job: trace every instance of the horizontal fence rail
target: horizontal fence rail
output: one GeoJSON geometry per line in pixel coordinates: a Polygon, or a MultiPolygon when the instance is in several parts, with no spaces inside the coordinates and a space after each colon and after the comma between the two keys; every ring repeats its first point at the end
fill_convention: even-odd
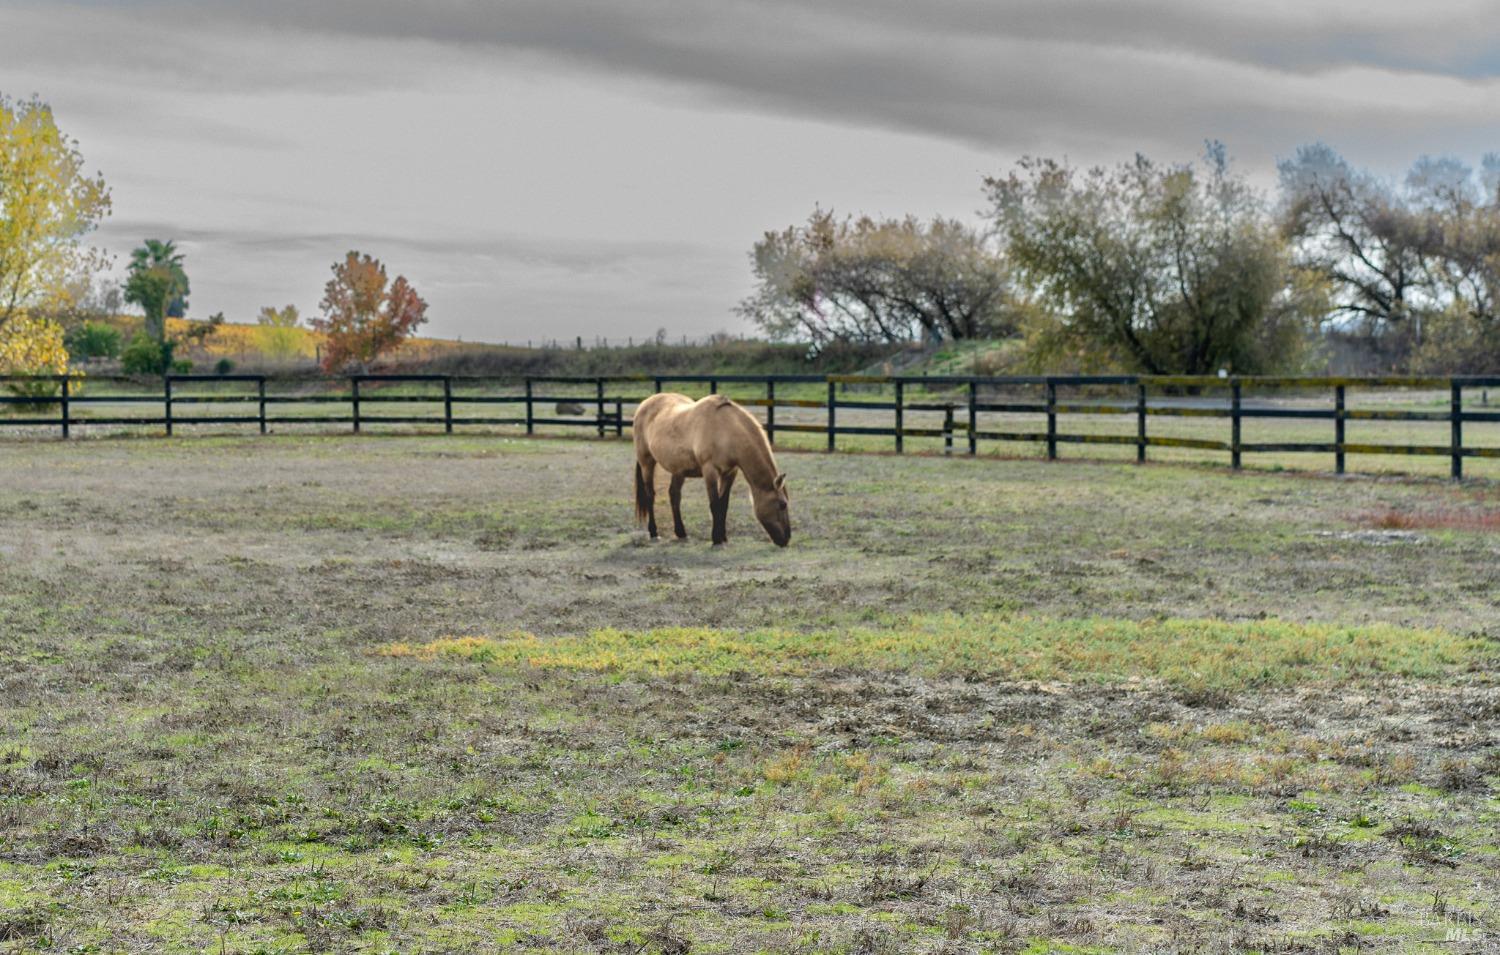
{"type": "Polygon", "coordinates": [[[172,375],[159,379],[0,375],[0,427],[56,428],[63,439],[84,426],[160,426],[169,436],[185,425],[246,425],[266,434],[273,425],[341,424],[358,434],[371,425],[434,425],[451,434],[459,427],[479,425],[522,428],[529,436],[542,426],[585,428],[600,436],[622,436],[632,422],[624,410],[643,401],[647,385],[655,393],[690,384],[717,394],[721,385],[760,386],[764,397],[736,395],[739,405],[764,411],[764,426],[773,444],[778,433],[822,435],[828,452],[837,450],[839,435],[891,437],[895,453],[906,451],[906,438],[939,438],[948,454],[960,436],[967,454],[978,454],[981,442],[1041,443],[1052,460],[1064,444],[1133,446],[1136,460],[1146,462],[1149,448],[1184,448],[1225,453],[1236,470],[1248,454],[1307,453],[1332,455],[1335,472],[1343,474],[1348,454],[1448,457],[1451,477],[1462,478],[1465,458],[1500,458],[1500,447],[1464,444],[1464,423],[1500,423],[1500,411],[1465,408],[1465,390],[1500,388],[1500,377],[1232,377],[1131,375],[1041,376],[699,375],[533,376],[516,381],[445,375],[363,374],[335,378],[295,379],[234,375],[172,375]],[[1448,443],[1424,444],[1349,442],[1345,425],[1349,421],[1448,423],[1448,443]],[[1448,396],[1443,410],[1350,408],[1349,392],[1420,388],[1448,396]],[[1244,441],[1243,424],[1271,419],[1331,423],[1327,440],[1244,441]],[[1151,434],[1147,421],[1153,417],[1227,419],[1228,430],[1220,439],[1151,434]],[[1134,434],[1073,433],[1060,430],[1060,417],[1133,416],[1134,434]],[[1331,406],[1314,408],[1244,403],[1289,391],[1328,395],[1331,406]],[[1037,415],[1039,430],[997,430],[984,426],[980,415],[1037,415]],[[80,415],[89,405],[161,405],[161,415],[80,415]],[[823,411],[823,422],[777,420],[777,409],[823,411]],[[890,426],[851,422],[842,412],[891,414],[890,426]],[[284,406],[335,405],[343,414],[277,413],[284,406]],[[95,384],[127,382],[136,392],[96,393],[95,384]],[[401,413],[404,405],[440,405],[441,413],[401,413]],[[911,425],[911,415],[942,415],[941,424],[911,425]],[[1015,398],[1015,391],[1035,392],[1035,398],[1015,398]],[[243,390],[204,392],[206,386],[243,390]],[[1089,389],[1113,390],[1110,395],[1089,394],[1089,389]],[[584,385],[586,393],[561,393],[584,385]],[[796,387],[804,397],[785,395],[796,387]],[[880,396],[859,397],[874,388],[880,396]]]}

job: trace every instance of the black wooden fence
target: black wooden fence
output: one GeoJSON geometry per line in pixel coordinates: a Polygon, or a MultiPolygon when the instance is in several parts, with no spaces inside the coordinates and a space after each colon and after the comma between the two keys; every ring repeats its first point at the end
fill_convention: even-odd
{"type": "MultiPolygon", "coordinates": [[[[1186,448],[1228,453],[1232,468],[1240,468],[1244,455],[1259,453],[1320,453],[1333,455],[1336,472],[1343,473],[1347,454],[1426,455],[1449,457],[1451,476],[1462,478],[1465,457],[1500,458],[1500,447],[1464,445],[1464,422],[1500,422],[1500,411],[1465,409],[1464,390],[1500,388],[1500,377],[1360,377],[1031,376],[685,375],[527,377],[519,385],[463,376],[374,374],[310,380],[277,379],[258,375],[173,375],[160,380],[158,392],[132,379],[136,392],[122,394],[78,387],[78,380],[60,376],[0,376],[0,385],[47,389],[48,394],[0,393],[0,405],[20,406],[32,414],[0,416],[0,426],[55,427],[65,439],[82,426],[161,426],[169,436],[179,426],[243,424],[264,432],[277,424],[348,424],[355,433],[377,424],[440,424],[445,432],[472,425],[523,427],[529,436],[540,426],[582,427],[619,437],[631,423],[623,411],[646,396],[620,394],[623,388],[651,385],[657,393],[675,385],[706,385],[712,394],[722,385],[763,388],[764,397],[735,396],[738,404],[766,411],[764,425],[773,444],[778,433],[825,434],[827,450],[836,450],[838,435],[888,436],[899,454],[909,437],[940,438],[949,453],[961,434],[969,454],[977,454],[980,442],[1041,442],[1049,459],[1057,458],[1060,443],[1134,445],[1137,460],[1145,461],[1149,447],[1186,448]],[[1345,440],[1346,421],[1448,422],[1449,442],[1429,445],[1352,443],[1345,440]],[[1332,425],[1328,441],[1255,443],[1241,441],[1242,425],[1246,419],[1328,420],[1332,425]],[[1437,390],[1449,395],[1445,411],[1348,408],[1348,392],[1391,388],[1437,390]],[[1154,416],[1228,418],[1227,439],[1152,435],[1146,424],[1154,416]],[[1136,434],[1069,433],[1058,428],[1063,415],[1133,415],[1136,434]],[[1044,415],[1044,431],[983,431],[978,415],[988,412],[1044,415]],[[1332,407],[1245,406],[1242,398],[1287,392],[1330,394],[1332,407]],[[82,404],[161,404],[161,416],[79,416],[74,413],[82,404]],[[842,409],[891,412],[891,426],[842,423],[839,414],[842,409]],[[277,414],[276,409],[293,404],[343,405],[347,415],[277,414]],[[777,422],[777,408],[819,409],[825,415],[823,423],[777,422]],[[538,408],[565,402],[592,405],[592,416],[543,415],[538,408]],[[442,403],[442,415],[391,413],[390,405],[442,403]],[[941,413],[941,427],[910,427],[905,419],[909,412],[941,413]],[[777,385],[817,388],[819,399],[778,397],[777,385]],[[202,393],[203,385],[237,384],[254,388],[241,394],[202,393]],[[849,388],[890,388],[891,398],[848,397],[849,388]],[[1020,389],[1039,390],[1040,400],[999,400],[998,395],[1020,389]],[[254,405],[254,414],[211,414],[216,405],[254,405]],[[546,393],[549,386],[592,386],[587,395],[546,393]],[[417,384],[432,388],[431,393],[390,392],[389,386],[417,384]],[[268,382],[300,388],[303,394],[269,393],[268,382]],[[456,408],[496,409],[485,414],[457,414],[456,408]],[[454,387],[494,389],[480,394],[456,391],[454,387]],[[1182,399],[1182,395],[1218,395],[1212,400],[1182,399]],[[930,396],[925,400],[907,400],[914,389],[930,396]],[[343,385],[347,391],[310,390],[343,385]]],[[[88,378],[91,384],[126,379],[88,378]]]]}

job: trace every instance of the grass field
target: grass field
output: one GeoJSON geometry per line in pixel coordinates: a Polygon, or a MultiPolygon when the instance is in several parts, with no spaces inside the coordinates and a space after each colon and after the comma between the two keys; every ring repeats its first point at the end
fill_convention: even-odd
{"type": "Polygon", "coordinates": [[[0,443],[0,951],[785,952],[1493,951],[1500,942],[1500,610],[1500,489],[1489,483],[1242,473],[1201,466],[785,453],[795,527],[790,549],[771,547],[736,493],[728,548],[709,549],[702,488],[690,485],[685,511],[692,541],[649,544],[632,524],[629,444],[484,436],[200,437],[0,443]]]}

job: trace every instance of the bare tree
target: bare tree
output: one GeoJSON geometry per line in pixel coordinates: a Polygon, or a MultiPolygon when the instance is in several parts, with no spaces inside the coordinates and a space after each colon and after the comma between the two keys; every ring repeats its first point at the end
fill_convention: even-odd
{"type": "Polygon", "coordinates": [[[1488,155],[1478,171],[1452,157],[1421,157],[1402,180],[1388,182],[1355,168],[1322,144],[1301,148],[1294,159],[1280,164],[1284,225],[1299,265],[1325,279],[1333,293],[1330,331],[1359,337],[1386,367],[1451,372],[1500,370],[1500,156],[1488,155]]]}
{"type": "Polygon", "coordinates": [[[1500,155],[1487,155],[1478,173],[1454,158],[1418,160],[1406,180],[1414,214],[1422,218],[1425,232],[1435,238],[1425,262],[1429,285],[1420,315],[1422,332],[1414,354],[1414,365],[1421,370],[1454,373],[1492,373],[1500,371],[1500,155]]]}
{"type": "Polygon", "coordinates": [[[1432,220],[1413,209],[1409,195],[1367,173],[1354,169],[1328,146],[1317,144],[1300,148],[1294,159],[1279,164],[1284,228],[1299,266],[1324,277],[1330,285],[1333,307],[1331,315],[1336,329],[1362,333],[1394,363],[1399,364],[1421,343],[1421,313],[1431,280],[1430,262],[1441,240],[1432,220]]]}
{"type": "Polygon", "coordinates": [[[876,220],[868,217],[837,219],[832,212],[815,210],[805,225],[767,233],[750,253],[757,285],[754,293],[740,304],[739,310],[774,337],[807,337],[817,344],[831,341],[900,342],[923,336],[934,339],[960,339],[1009,334],[1015,327],[1008,319],[1009,283],[1006,269],[976,230],[952,220],[876,220]]]}

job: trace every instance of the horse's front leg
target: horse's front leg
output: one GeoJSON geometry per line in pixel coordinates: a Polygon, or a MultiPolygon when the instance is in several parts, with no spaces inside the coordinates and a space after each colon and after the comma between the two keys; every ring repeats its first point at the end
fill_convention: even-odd
{"type": "Polygon", "coordinates": [[[703,474],[709,502],[712,524],[711,540],[713,545],[717,546],[727,542],[727,536],[724,525],[723,515],[724,511],[721,507],[721,503],[724,499],[720,486],[720,477],[717,471],[705,468],[703,474]]]}
{"type": "Polygon", "coordinates": [[[732,470],[724,473],[712,472],[705,470],[705,481],[708,486],[711,512],[713,521],[712,541],[714,545],[727,544],[727,513],[730,497],[730,490],[735,479],[736,472],[732,470]]]}
{"type": "Polygon", "coordinates": [[[674,525],[674,534],[679,540],[687,538],[687,532],[681,515],[681,503],[682,491],[685,481],[683,476],[673,474],[670,481],[669,496],[674,525]]]}

